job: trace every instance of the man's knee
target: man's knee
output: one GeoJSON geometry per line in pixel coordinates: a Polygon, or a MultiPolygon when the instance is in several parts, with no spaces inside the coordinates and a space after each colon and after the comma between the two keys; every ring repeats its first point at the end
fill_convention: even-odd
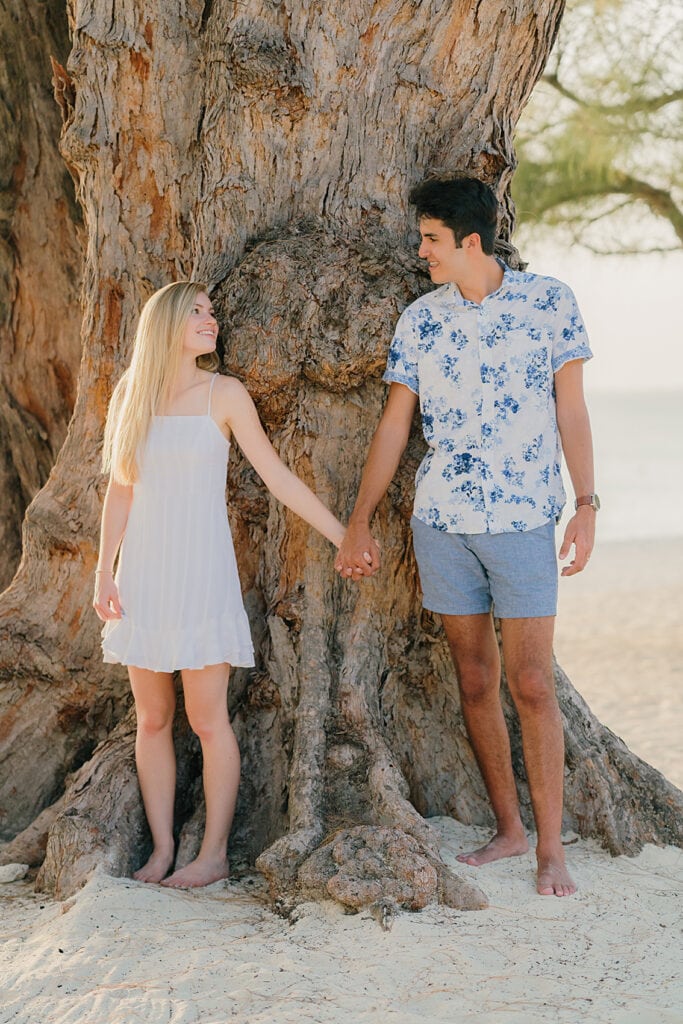
{"type": "Polygon", "coordinates": [[[554,710],[557,706],[557,701],[552,670],[534,666],[530,666],[519,670],[513,674],[508,674],[508,683],[512,697],[517,707],[526,709],[530,711],[542,711],[548,709],[554,710]]]}
{"type": "Polygon", "coordinates": [[[460,657],[454,659],[462,704],[475,706],[497,698],[500,686],[500,667],[498,662],[475,657],[464,658],[460,657]]]}

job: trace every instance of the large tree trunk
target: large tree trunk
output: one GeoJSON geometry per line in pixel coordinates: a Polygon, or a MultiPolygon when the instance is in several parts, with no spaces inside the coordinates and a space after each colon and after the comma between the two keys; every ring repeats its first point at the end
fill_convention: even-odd
{"type": "MultiPolygon", "coordinates": [[[[75,416],[51,479],[28,510],[22,566],[0,605],[2,703],[0,707],[1,813],[6,837],[20,832],[5,857],[36,848],[52,822],[41,883],[61,895],[74,889],[96,862],[122,873],[144,854],[145,836],[131,764],[132,736],[124,671],[100,664],[97,622],[89,608],[102,489],[96,461],[108,395],[127,362],[137,312],[151,290],[181,275],[207,281],[221,319],[225,370],[246,381],[281,457],[343,517],[348,514],[385,391],[379,382],[394,321],[405,304],[427,286],[417,267],[406,208],[407,187],[429,170],[470,169],[493,183],[504,205],[503,234],[509,235],[513,126],[547,57],[561,14],[562,0],[517,0],[496,4],[354,0],[340,8],[303,2],[159,5],[151,18],[147,5],[84,0],[70,4],[73,50],[62,82],[66,116],[61,151],[77,174],[87,233],[82,362],[75,416]]],[[[231,685],[231,710],[243,757],[243,781],[231,843],[233,861],[258,864],[278,896],[327,893],[351,907],[379,903],[415,907],[435,899],[462,907],[483,906],[484,896],[445,870],[425,816],[447,813],[467,822],[486,823],[490,811],[465,733],[447,647],[437,623],[421,611],[408,527],[413,475],[422,449],[416,426],[407,456],[375,519],[385,563],[384,575],[357,588],[334,575],[330,546],[271,499],[239,454],[230,469],[230,516],[257,653],[257,671],[238,671],[231,685]]],[[[681,842],[682,796],[598,723],[558,670],[558,685],[567,729],[566,822],[585,835],[599,836],[613,852],[637,850],[644,841],[681,842]]],[[[190,856],[202,824],[196,748],[181,736],[183,856],[190,856]]],[[[509,697],[505,697],[525,818],[532,822],[517,727],[509,697]]]]}
{"type": "Polygon", "coordinates": [[[64,62],[69,51],[69,33],[63,0],[54,0],[38,5],[12,0],[0,0],[0,111],[2,142],[0,149],[0,592],[10,583],[21,554],[21,525],[26,507],[45,481],[65,438],[67,425],[73,410],[80,353],[80,312],[79,301],[83,220],[75,201],[73,184],[58,149],[60,118],[52,93],[50,56],[64,62]]]}

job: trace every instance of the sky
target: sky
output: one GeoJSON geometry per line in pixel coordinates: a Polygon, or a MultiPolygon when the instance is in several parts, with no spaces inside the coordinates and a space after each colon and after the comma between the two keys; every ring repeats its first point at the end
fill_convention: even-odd
{"type": "Polygon", "coordinates": [[[572,251],[563,251],[544,241],[536,246],[524,246],[523,257],[529,262],[528,271],[558,277],[573,289],[585,321],[594,357],[585,368],[586,392],[683,391],[683,252],[661,255],[617,257],[600,257],[578,247],[572,251]]]}

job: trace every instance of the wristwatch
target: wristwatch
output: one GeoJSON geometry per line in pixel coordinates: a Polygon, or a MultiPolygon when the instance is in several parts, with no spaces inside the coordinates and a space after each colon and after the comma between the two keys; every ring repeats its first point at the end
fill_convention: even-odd
{"type": "Polygon", "coordinates": [[[597,493],[592,493],[587,495],[581,496],[576,498],[574,504],[576,511],[581,506],[588,505],[597,512],[601,507],[599,498],[597,493]]]}

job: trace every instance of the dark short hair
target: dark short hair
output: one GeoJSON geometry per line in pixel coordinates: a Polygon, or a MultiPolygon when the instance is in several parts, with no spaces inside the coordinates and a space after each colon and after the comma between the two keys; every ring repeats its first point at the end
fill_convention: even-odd
{"type": "Polygon", "coordinates": [[[413,187],[409,194],[409,202],[415,206],[419,217],[426,217],[440,220],[453,231],[457,246],[461,245],[464,238],[474,232],[480,236],[482,249],[488,255],[493,255],[498,217],[498,202],[492,189],[477,178],[465,175],[460,175],[449,179],[429,178],[413,187]]]}

